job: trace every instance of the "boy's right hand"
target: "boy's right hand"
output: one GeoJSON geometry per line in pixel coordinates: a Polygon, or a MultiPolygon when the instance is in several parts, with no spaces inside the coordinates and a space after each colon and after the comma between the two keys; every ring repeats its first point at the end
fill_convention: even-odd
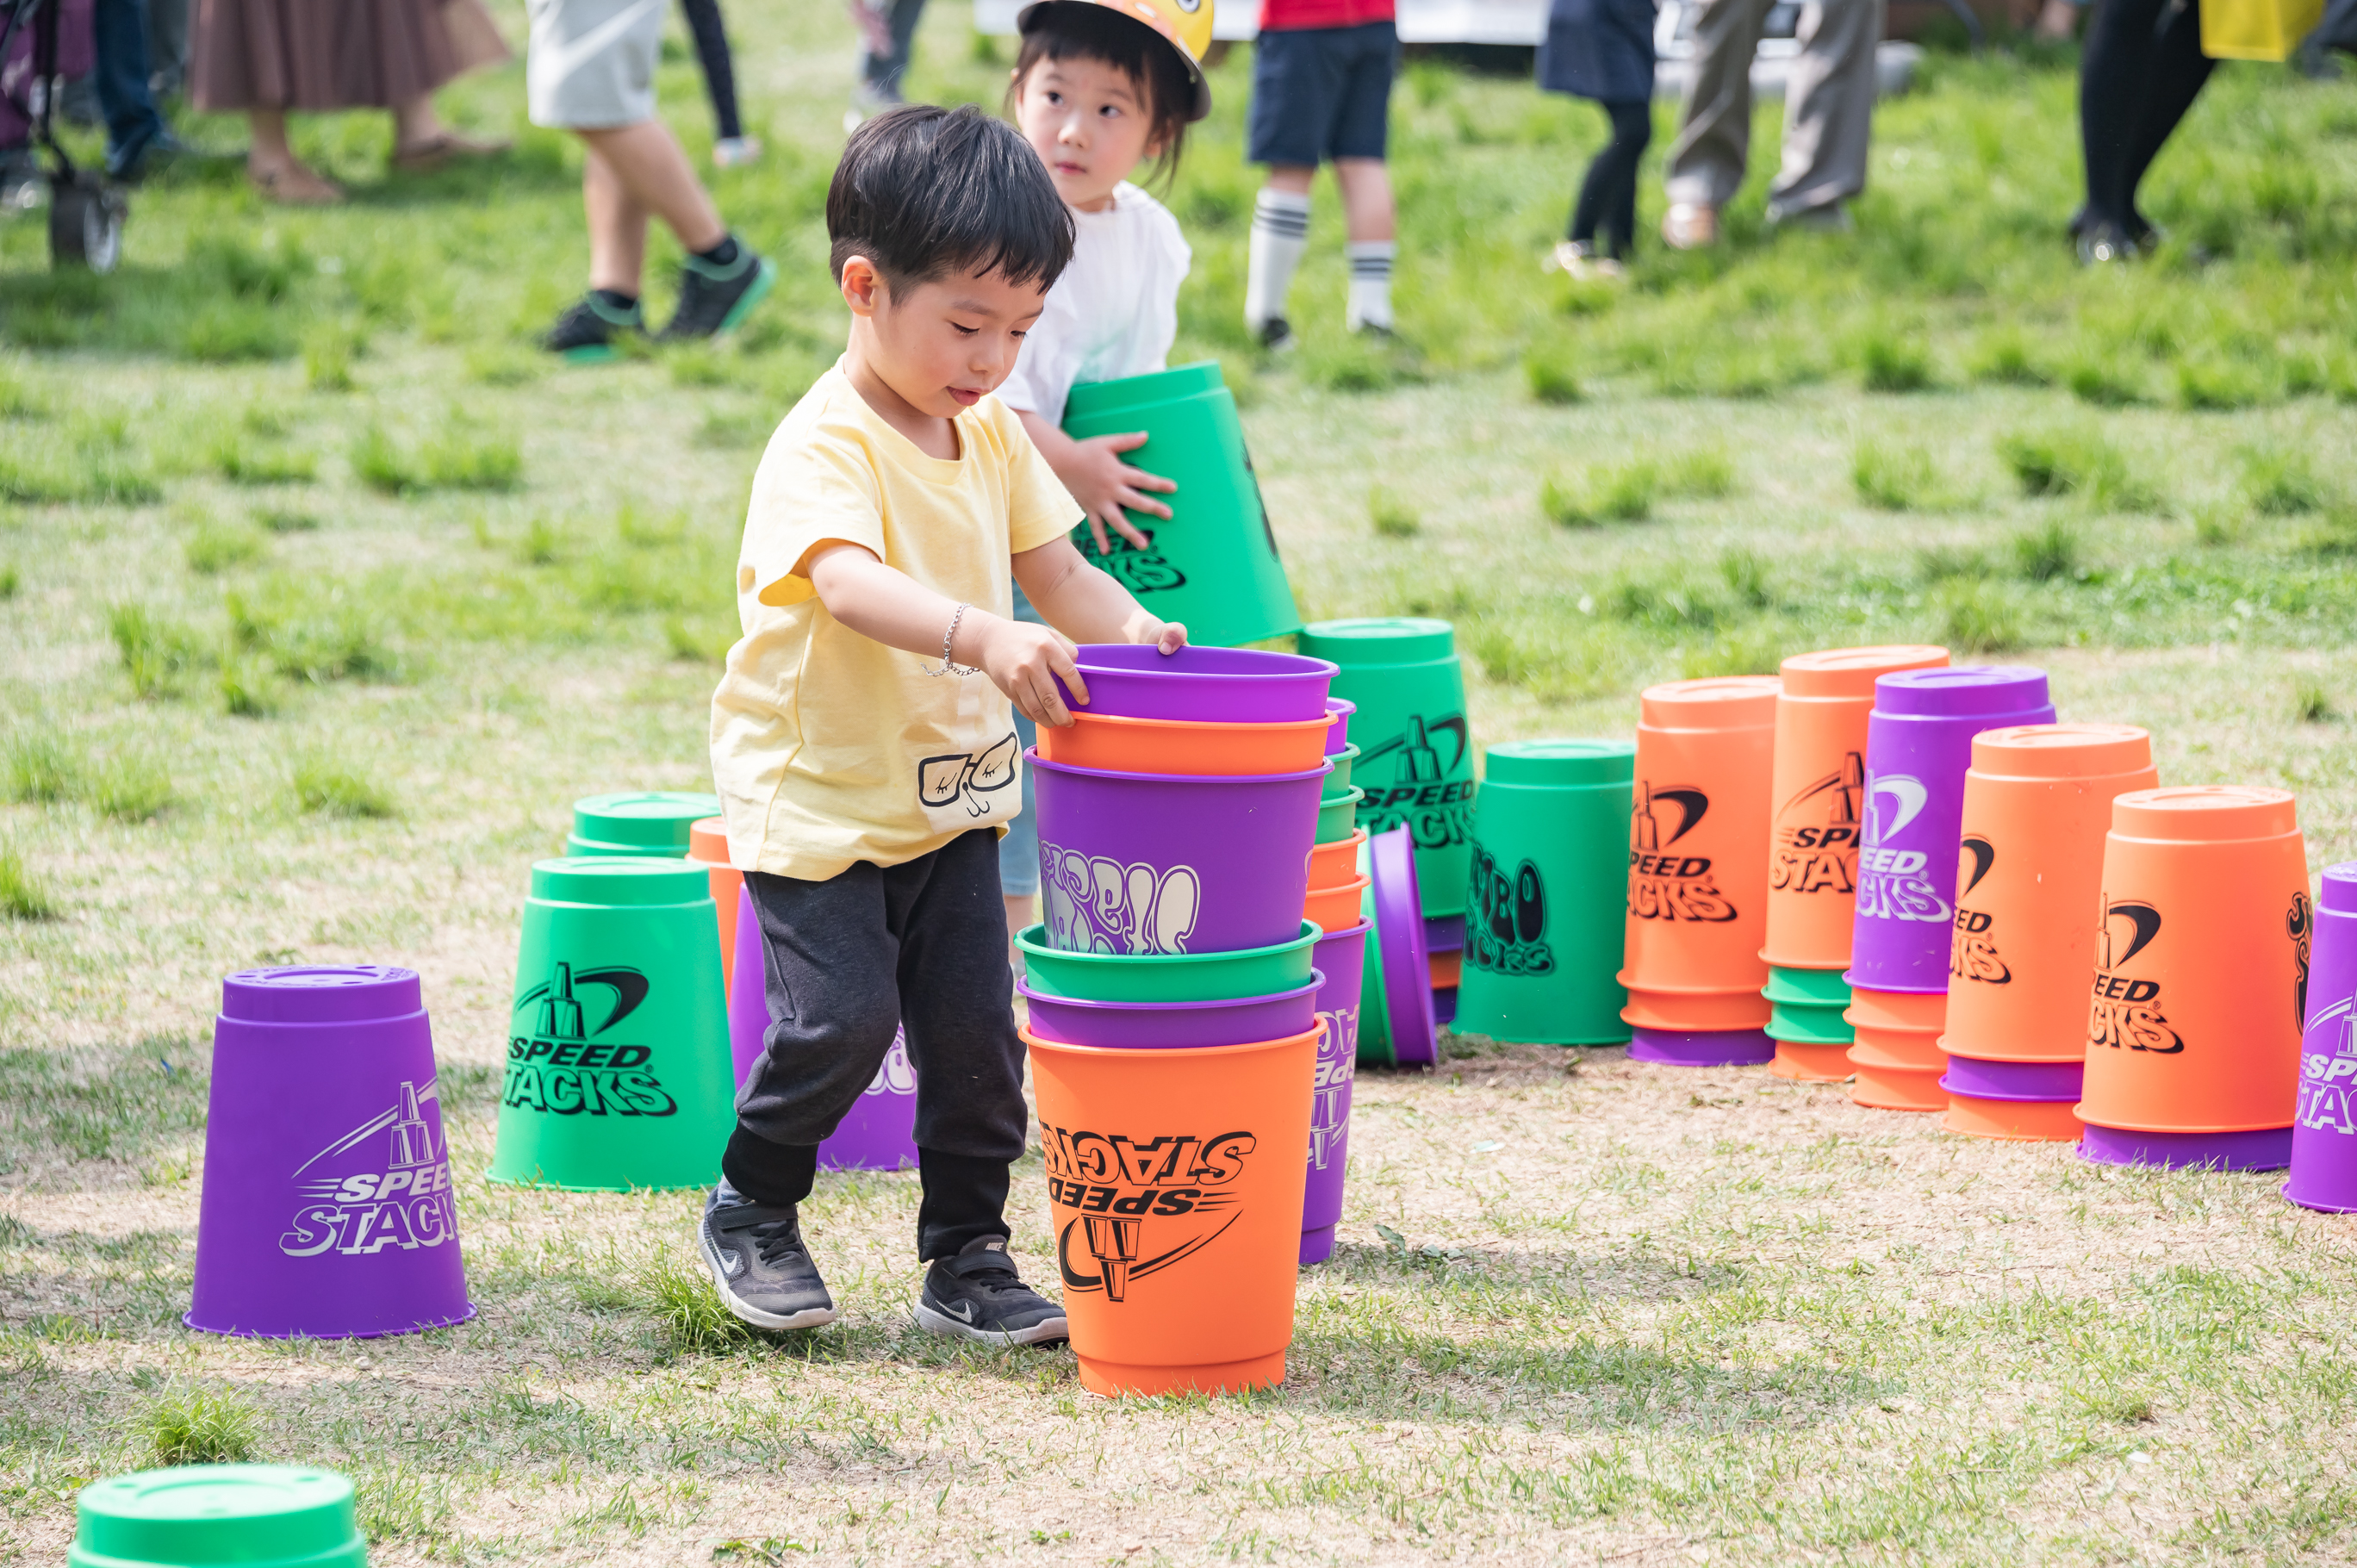
{"type": "Polygon", "coordinates": [[[1140,551],[1150,548],[1150,541],[1125,517],[1124,508],[1166,520],[1172,515],[1171,509],[1141,491],[1176,492],[1176,482],[1125,463],[1119,456],[1147,442],[1148,433],[1135,432],[1075,440],[1062,463],[1055,465],[1059,477],[1083,509],[1100,556],[1111,553],[1106,529],[1110,527],[1140,551]]]}
{"type": "Polygon", "coordinates": [[[1076,701],[1085,705],[1089,695],[1076,662],[1076,645],[1048,627],[1011,619],[996,619],[988,628],[978,660],[987,676],[1033,723],[1068,728],[1074,722],[1056,685],[1059,677],[1076,701]]]}

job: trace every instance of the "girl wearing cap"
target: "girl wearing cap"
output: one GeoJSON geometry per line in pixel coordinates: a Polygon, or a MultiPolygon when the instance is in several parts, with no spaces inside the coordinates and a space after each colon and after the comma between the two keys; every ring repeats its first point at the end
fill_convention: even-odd
{"type": "MultiPolygon", "coordinates": [[[[1040,0],[1019,13],[1022,44],[1007,93],[1006,111],[1042,161],[1074,220],[1073,260],[1050,290],[1011,376],[997,391],[1083,511],[1100,557],[1123,548],[1151,550],[1150,539],[1124,512],[1167,520],[1171,510],[1150,493],[1175,491],[1175,483],[1133,466],[1122,456],[1148,438],[1144,431],[1075,441],[1060,429],[1069,391],[1076,384],[1160,371],[1177,333],[1177,295],[1192,257],[1173,214],[1128,177],[1140,163],[1154,159],[1151,179],[1165,186],[1176,169],[1187,125],[1208,115],[1211,97],[1198,61],[1211,35],[1212,0],[1040,0]]],[[[1025,808],[999,845],[1010,933],[1031,922],[1039,875],[1028,770],[1025,770],[1025,808]]],[[[1018,586],[1014,598],[1017,618],[1039,620],[1018,586]]],[[[1017,715],[1025,746],[1036,740],[1030,725],[1017,715]]]]}

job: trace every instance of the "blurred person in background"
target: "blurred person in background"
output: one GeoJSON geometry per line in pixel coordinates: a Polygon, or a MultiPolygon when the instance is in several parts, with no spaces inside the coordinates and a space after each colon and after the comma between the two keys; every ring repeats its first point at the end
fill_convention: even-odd
{"type": "Polygon", "coordinates": [[[394,119],[393,167],[421,172],[457,158],[501,152],[508,144],[466,137],[439,120],[431,98],[435,90],[463,73],[508,59],[510,53],[479,0],[199,0],[190,57],[191,99],[201,111],[247,113],[253,129],[247,169],[252,185],[270,201],[314,206],[341,201],[343,190],[297,159],[287,140],[287,113],[383,107],[394,119]]]}
{"type": "Polygon", "coordinates": [[[853,109],[845,118],[846,130],[864,117],[905,102],[901,85],[912,57],[913,41],[926,0],[847,0],[861,36],[860,77],[853,91],[853,109]]]}
{"type": "MultiPolygon", "coordinates": [[[[1803,7],[1796,38],[1801,48],[1787,81],[1781,167],[1769,192],[1769,221],[1803,228],[1846,230],[1852,225],[1847,205],[1865,187],[1877,85],[1875,50],[1883,31],[1884,0],[1812,0],[1803,7]]],[[[1745,177],[1752,115],[1750,69],[1772,0],[1700,0],[1693,76],[1682,101],[1678,134],[1668,154],[1665,187],[1670,206],[1663,225],[1663,240],[1674,248],[1689,249],[1718,242],[1723,209],[1734,199],[1745,177]]]]}
{"type": "Polygon", "coordinates": [[[2136,195],[2151,163],[2197,97],[2216,62],[2201,52],[2200,0],[2098,0],[2089,22],[2082,55],[2080,115],[2087,200],[2069,225],[2082,264],[2124,262],[2156,248],[2160,233],[2138,209],[2136,195]]]}
{"type": "Polygon", "coordinates": [[[681,0],[690,27],[715,116],[716,138],[712,152],[713,162],[719,167],[733,167],[756,161],[763,148],[759,140],[744,134],[733,70],[733,57],[718,0],[681,0]]]}
{"type": "Polygon", "coordinates": [[[1596,102],[1608,117],[1610,139],[1591,161],[1574,206],[1566,239],[1555,245],[1546,264],[1578,280],[1620,278],[1633,250],[1639,164],[1652,136],[1652,102],[1656,62],[1652,34],[1657,13],[1652,0],[1552,0],[1547,32],[1537,54],[1537,79],[1541,88],[1596,102]]]}

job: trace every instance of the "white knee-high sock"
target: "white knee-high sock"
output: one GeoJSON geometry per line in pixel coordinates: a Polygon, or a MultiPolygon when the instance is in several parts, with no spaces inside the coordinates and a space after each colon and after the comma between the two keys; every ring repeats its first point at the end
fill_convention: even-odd
{"type": "Polygon", "coordinates": [[[1350,272],[1346,317],[1346,326],[1353,332],[1365,326],[1389,329],[1394,324],[1391,294],[1392,271],[1397,245],[1393,242],[1354,242],[1345,245],[1350,272]]]}
{"type": "Polygon", "coordinates": [[[1269,320],[1286,317],[1285,301],[1294,276],[1306,252],[1311,202],[1308,195],[1285,192],[1265,188],[1258,193],[1250,233],[1248,277],[1244,313],[1247,328],[1257,335],[1269,320]]]}

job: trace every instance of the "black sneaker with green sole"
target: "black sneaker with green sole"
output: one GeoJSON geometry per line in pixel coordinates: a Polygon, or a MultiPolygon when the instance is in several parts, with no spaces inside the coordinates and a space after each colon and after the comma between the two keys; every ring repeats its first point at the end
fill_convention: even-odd
{"type": "Polygon", "coordinates": [[[672,319],[662,331],[659,338],[668,342],[713,338],[735,329],[770,290],[777,275],[775,264],[739,242],[735,262],[721,267],[693,254],[683,263],[678,306],[672,319]]]}
{"type": "Polygon", "coordinates": [[[602,300],[592,291],[572,305],[540,339],[541,347],[577,362],[602,362],[616,358],[615,340],[626,334],[645,335],[645,323],[642,306],[635,301],[624,311],[602,300]]]}

